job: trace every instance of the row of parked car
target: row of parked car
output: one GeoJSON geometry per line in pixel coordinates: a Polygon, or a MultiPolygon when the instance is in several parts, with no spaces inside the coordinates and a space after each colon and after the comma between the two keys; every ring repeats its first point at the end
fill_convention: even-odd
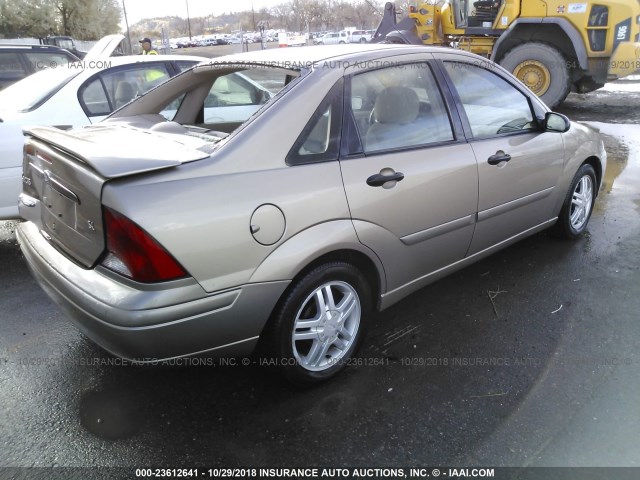
{"type": "Polygon", "coordinates": [[[363,43],[370,42],[376,30],[344,30],[337,32],[330,32],[314,36],[313,40],[314,44],[323,44],[327,45],[332,44],[363,43]]]}
{"type": "MultiPolygon", "coordinates": [[[[253,32],[243,33],[242,39],[239,34],[220,36],[205,38],[197,38],[188,39],[184,38],[171,41],[171,48],[175,49],[193,47],[198,47],[233,44],[239,44],[243,41],[249,43],[258,43],[262,42],[262,35],[259,33],[253,32]]],[[[264,34],[264,40],[267,42],[275,42],[278,40],[277,33],[270,32],[264,34]]]]}
{"type": "Polygon", "coordinates": [[[222,37],[215,37],[217,38],[193,39],[185,39],[171,40],[170,45],[172,49],[195,47],[213,46],[220,45],[227,45],[231,42],[227,39],[222,37]]]}

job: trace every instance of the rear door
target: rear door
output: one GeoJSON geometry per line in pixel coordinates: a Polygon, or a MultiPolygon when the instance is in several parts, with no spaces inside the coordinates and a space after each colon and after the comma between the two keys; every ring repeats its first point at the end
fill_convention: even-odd
{"type": "Polygon", "coordinates": [[[478,196],[478,178],[476,161],[472,150],[460,133],[459,121],[453,112],[449,111],[436,81],[436,75],[427,61],[430,55],[419,55],[415,61],[401,64],[393,62],[371,62],[384,67],[355,73],[347,81],[345,126],[342,143],[349,146],[349,152],[341,157],[341,167],[350,210],[359,239],[379,256],[385,266],[388,290],[397,290],[426,275],[463,258],[472,239],[478,196]]]}
{"type": "Polygon", "coordinates": [[[564,146],[561,134],[541,131],[538,126],[534,106],[525,93],[509,77],[505,76],[489,62],[469,62],[468,57],[452,54],[446,54],[441,57],[462,117],[469,140],[478,162],[479,188],[477,225],[469,255],[476,253],[550,220],[556,197],[555,190],[558,181],[562,174],[564,162],[564,146]]]}

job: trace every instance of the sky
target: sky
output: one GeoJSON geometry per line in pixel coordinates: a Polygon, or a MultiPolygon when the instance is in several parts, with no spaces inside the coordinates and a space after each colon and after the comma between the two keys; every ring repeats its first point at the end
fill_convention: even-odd
{"type": "MultiPolygon", "coordinates": [[[[286,3],[286,0],[174,0],[118,0],[121,6],[123,1],[126,10],[129,26],[144,18],[148,18],[168,16],[179,16],[185,18],[187,17],[187,2],[190,17],[199,17],[213,14],[217,15],[228,12],[251,10],[253,3],[253,8],[257,10],[263,7],[269,8],[282,3],[286,3]]],[[[120,25],[124,25],[124,17],[120,25]]]]}

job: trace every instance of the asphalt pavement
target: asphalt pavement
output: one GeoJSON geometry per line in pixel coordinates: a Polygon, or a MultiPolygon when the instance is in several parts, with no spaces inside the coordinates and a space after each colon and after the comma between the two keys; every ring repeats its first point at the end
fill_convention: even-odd
{"type": "Polygon", "coordinates": [[[640,466],[640,357],[638,353],[640,298],[640,82],[620,82],[601,92],[572,96],[560,110],[579,120],[594,122],[605,134],[609,163],[603,188],[585,236],[576,242],[561,241],[542,232],[418,292],[372,319],[360,358],[335,381],[304,391],[286,385],[269,367],[256,364],[138,367],[121,365],[75,330],[30,277],[15,238],[15,222],[0,223],[0,466],[223,466],[227,467],[372,466],[640,466]]]}

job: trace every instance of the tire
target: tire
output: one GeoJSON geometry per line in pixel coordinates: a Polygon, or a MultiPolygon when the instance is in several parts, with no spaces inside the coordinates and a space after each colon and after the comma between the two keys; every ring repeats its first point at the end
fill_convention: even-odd
{"type": "Polygon", "coordinates": [[[552,109],[564,101],[571,90],[571,75],[565,58],[562,53],[552,46],[547,44],[534,42],[520,45],[507,52],[499,62],[501,66],[510,72],[526,85],[552,109]]]}
{"type": "Polygon", "coordinates": [[[339,44],[345,44],[345,41],[339,41],[339,44]]]}
{"type": "Polygon", "coordinates": [[[287,380],[298,385],[310,385],[329,380],[342,371],[358,349],[364,335],[364,323],[362,319],[368,317],[372,304],[370,287],[362,274],[354,265],[338,261],[318,266],[296,281],[279,302],[266,328],[261,341],[268,365],[276,365],[287,380]]]}
{"type": "Polygon", "coordinates": [[[366,43],[367,40],[363,37],[361,37],[359,41],[359,43],[366,43]]]}
{"type": "Polygon", "coordinates": [[[567,239],[575,239],[581,236],[585,231],[592,212],[597,190],[597,184],[595,172],[592,166],[588,164],[583,164],[573,178],[566,196],[557,222],[554,226],[554,234],[559,237],[567,239]]]}

